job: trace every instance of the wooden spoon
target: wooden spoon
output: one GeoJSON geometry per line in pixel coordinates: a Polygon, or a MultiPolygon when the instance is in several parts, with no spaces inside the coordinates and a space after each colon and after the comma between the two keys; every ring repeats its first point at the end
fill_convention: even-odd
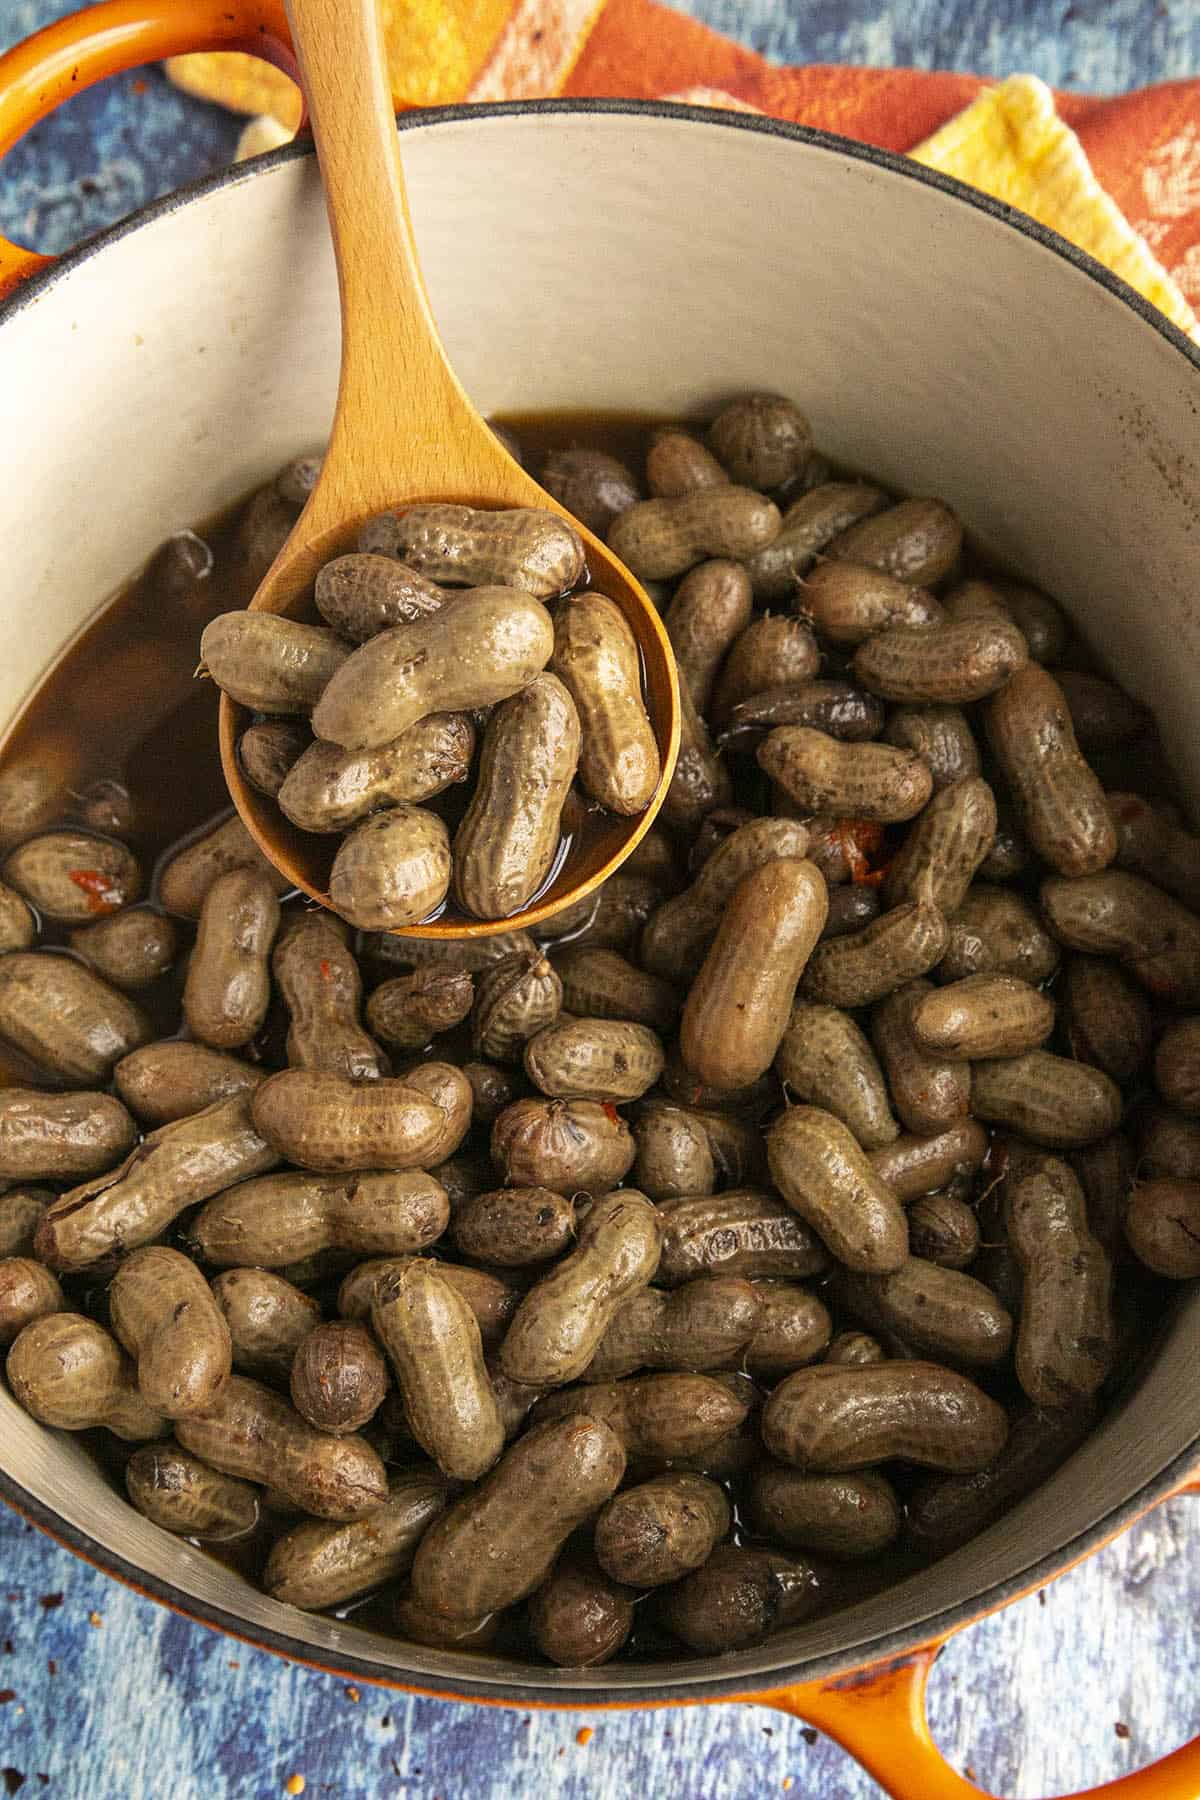
{"type": "MultiPolygon", "coordinates": [[[[320,476],[299,520],[253,598],[252,608],[313,619],[312,584],[320,565],[352,546],[357,529],[373,514],[420,501],[567,511],[523,471],[472,405],[448,363],[428,302],[414,245],[375,0],[287,0],[287,12],[322,174],[339,282],[342,344],[338,401],[320,476]]],[[[621,608],[640,647],[645,676],[645,696],[662,763],[662,777],[647,810],[631,820],[604,814],[604,825],[569,857],[567,867],[530,907],[501,921],[484,921],[454,915],[407,929],[399,935],[470,937],[527,927],[580,900],[616,870],[643,837],[665,796],[678,751],[680,720],[675,662],[658,613],[637,581],[598,539],[579,524],[593,584],[621,608]]],[[[225,778],[238,811],[265,854],[296,886],[328,907],[328,873],[339,840],[310,836],[295,829],[272,802],[244,782],[235,747],[248,715],[223,695],[220,710],[220,747],[225,778]]]]}

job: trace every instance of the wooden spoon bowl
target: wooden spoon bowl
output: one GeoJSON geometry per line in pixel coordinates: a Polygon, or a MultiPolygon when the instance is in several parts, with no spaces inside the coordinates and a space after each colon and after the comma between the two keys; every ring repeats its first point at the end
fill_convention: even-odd
{"type": "MultiPolygon", "coordinates": [[[[254,596],[252,608],[314,621],[313,582],[321,564],[352,547],[363,522],[380,512],[422,502],[449,502],[487,508],[536,507],[571,516],[515,462],[469,400],[446,359],[423,285],[412,237],[395,123],[388,92],[376,0],[288,0],[287,11],[323,178],[339,284],[343,347],[335,416],[320,476],[293,531],[254,596]]],[[[585,897],[615,871],[645,835],[667,792],[678,751],[680,722],[675,662],[661,619],[641,586],[603,543],[573,519],[585,547],[592,585],[620,607],[639,645],[644,675],[644,695],[661,760],[661,778],[647,809],[632,819],[605,814],[531,905],[503,920],[477,920],[451,912],[398,934],[467,939],[535,925],[585,897]]],[[[329,908],[329,871],[341,839],[301,833],[272,801],[246,784],[235,751],[250,716],[222,695],[219,732],[224,777],[238,812],[262,850],[296,887],[329,908]]]]}

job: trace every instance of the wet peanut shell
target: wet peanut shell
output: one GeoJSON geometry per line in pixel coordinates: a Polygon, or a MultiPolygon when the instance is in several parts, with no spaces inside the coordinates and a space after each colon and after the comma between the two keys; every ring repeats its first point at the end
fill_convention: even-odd
{"type": "Polygon", "coordinates": [[[1168,1027],[1159,1041],[1154,1058],[1154,1080],[1159,1093],[1167,1104],[1189,1117],[1200,1115],[1200,1019],[1194,1017],[1176,1020],[1168,1027]]]}
{"type": "Polygon", "coordinates": [[[6,954],[12,951],[28,949],[34,942],[37,932],[37,924],[33,913],[24,898],[5,883],[0,882],[0,954],[6,954]]]}
{"type": "Polygon", "coordinates": [[[921,1053],[955,1062],[1020,1055],[1041,1045],[1054,1029],[1056,1010],[1054,1000],[1030,984],[1008,975],[978,975],[923,994],[913,1005],[908,1025],[921,1053]]]}
{"type": "Polygon", "coordinates": [[[249,1374],[287,1375],[302,1343],[321,1321],[320,1305],[279,1274],[256,1268],[233,1268],[220,1273],[212,1282],[212,1294],[229,1327],[234,1368],[249,1374]]]}
{"type": "Polygon", "coordinates": [[[1073,1057],[1100,1068],[1121,1086],[1131,1081],[1149,1058],[1154,1031],[1152,1006],[1145,994],[1121,967],[1110,960],[1074,954],[1067,958],[1061,994],[1065,1035],[1073,1057]]]}
{"type": "Polygon", "coordinates": [[[137,991],[150,985],[170,968],[175,959],[178,935],[170,919],[146,907],[134,907],[70,932],[70,947],[104,979],[122,990],[137,991]]]}
{"type": "Polygon", "coordinates": [[[971,1111],[982,1120],[1007,1127],[1029,1141],[1048,1148],[1078,1148],[1107,1135],[1120,1124],[1123,1106],[1119,1089],[1101,1070],[1037,1049],[1018,1056],[971,1064],[971,1111]]]}
{"type": "Polygon", "coordinates": [[[870,566],[840,559],[820,561],[801,584],[795,603],[821,637],[840,647],[853,648],[880,632],[896,627],[922,628],[943,623],[946,616],[940,603],[927,591],[870,566]]]}
{"type": "Polygon", "coordinates": [[[716,1168],[707,1133],[696,1117],[685,1109],[662,1102],[649,1101],[634,1126],[637,1154],[634,1169],[634,1183],[653,1200],[658,1201],[684,1194],[698,1195],[714,1192],[716,1185],[716,1168]]]}
{"type": "Polygon", "coordinates": [[[320,1070],[286,1070],[270,1077],[254,1093],[252,1100],[254,1122],[279,1156],[304,1168],[326,1173],[415,1168],[428,1159],[443,1130],[444,1116],[431,1100],[402,1081],[376,1081],[359,1085],[320,1070]]]}
{"type": "Polygon", "coordinates": [[[770,1464],[756,1472],[750,1490],[750,1510],[758,1531],[786,1547],[810,1550],[839,1560],[873,1557],[885,1550],[899,1534],[903,1512],[893,1487],[881,1474],[871,1470],[845,1474],[805,1474],[795,1469],[770,1464]]]}
{"type": "Polygon", "coordinates": [[[814,679],[795,685],[774,685],[737,702],[730,708],[719,740],[720,748],[748,752],[756,750],[767,734],[777,728],[792,726],[816,729],[842,741],[859,742],[878,736],[883,726],[884,710],[880,702],[847,681],[814,679]]]}
{"type": "Polygon", "coordinates": [[[132,1050],[147,1042],[154,1034],[151,1022],[141,1007],[68,956],[45,951],[15,952],[0,958],[0,1034],[34,1061],[74,1086],[106,1084],[114,1065],[132,1050]]]}
{"type": "Polygon", "coordinates": [[[1129,1195],[1124,1212],[1124,1233],[1132,1251],[1145,1266],[1171,1279],[1189,1279],[1200,1273],[1200,1181],[1171,1176],[1137,1181],[1129,1195]]]}
{"type": "Polygon", "coordinates": [[[588,1381],[614,1381],[643,1367],[698,1372],[721,1368],[738,1359],[755,1334],[765,1309],[761,1293],[752,1283],[736,1277],[703,1276],[669,1292],[647,1287],[622,1301],[599,1342],[585,1373],[588,1381]]]}
{"type": "Polygon", "coordinates": [[[828,1264],[824,1247],[814,1231],[776,1196],[751,1189],[732,1189],[715,1196],[685,1196],[663,1201],[658,1208],[665,1225],[663,1248],[656,1279],[666,1286],[676,1287],[704,1275],[800,1279],[821,1271],[828,1264]]]}
{"type": "Polygon", "coordinates": [[[943,703],[925,703],[899,707],[893,710],[883,731],[885,741],[917,752],[930,768],[935,793],[978,775],[981,767],[978,746],[966,717],[961,708],[943,703]]]}
{"type": "Polygon", "coordinates": [[[749,1410],[749,1402],[713,1376],[696,1373],[644,1375],[627,1380],[577,1385],[548,1394],[539,1401],[534,1413],[535,1424],[585,1414],[606,1424],[623,1444],[631,1460],[692,1456],[712,1449],[741,1425],[749,1410]]]}
{"type": "Polygon", "coordinates": [[[1060,951],[1036,912],[1022,896],[982,881],[973,882],[960,906],[948,917],[948,944],[935,972],[940,981],[953,981],[984,974],[1011,975],[1037,986],[1053,974],[1060,960],[1060,951]]]}
{"type": "Polygon", "coordinates": [[[887,870],[883,886],[884,903],[891,908],[910,900],[932,904],[948,916],[963,903],[972,880],[985,860],[995,838],[997,814],[994,795],[988,783],[976,775],[937,792],[914,823],[887,870]]]}
{"type": "Polygon", "coordinates": [[[0,1258],[0,1346],[7,1346],[33,1321],[66,1310],[66,1301],[56,1277],[40,1263],[27,1257],[14,1255],[0,1258]]]}
{"type": "Polygon", "coordinates": [[[601,594],[588,590],[564,599],[555,611],[552,668],[575,704],[581,736],[578,752],[579,781],[584,791],[608,810],[627,816],[643,811],[660,783],[661,767],[657,744],[642,697],[640,656],[633,633],[620,608],[601,594]]]}
{"type": "Polygon", "coordinates": [[[924,1481],[908,1498],[904,1530],[905,1542],[926,1553],[944,1555],[977,1535],[1043,1482],[1071,1455],[1096,1422],[1093,1406],[1077,1404],[1063,1411],[1028,1410],[1015,1419],[1006,1445],[988,1466],[972,1474],[939,1476],[924,1481]]]}
{"type": "Polygon", "coordinates": [[[830,1287],[836,1301],[875,1334],[895,1333],[917,1353],[954,1366],[990,1368],[1000,1364],[1007,1355],[1013,1335],[1013,1320],[986,1285],[962,1272],[913,1256],[898,1270],[883,1276],[865,1276],[835,1270],[830,1287]]]}
{"type": "Polygon", "coordinates": [[[1126,792],[1112,792],[1106,795],[1118,842],[1116,861],[1119,867],[1145,877],[1186,905],[1192,901],[1200,883],[1200,839],[1163,814],[1154,804],[1140,795],[1126,792]]]}
{"type": "Polygon", "coordinates": [[[170,1429],[167,1420],[148,1406],[138,1391],[134,1365],[110,1334],[96,1322],[71,1312],[58,1312],[27,1323],[7,1352],[6,1373],[14,1399],[42,1424],[73,1432],[102,1424],[123,1440],[136,1442],[161,1437],[170,1429]]]}
{"type": "Polygon", "coordinates": [[[1035,588],[1005,578],[988,582],[974,580],[960,584],[948,595],[945,603],[947,612],[954,619],[981,618],[1006,619],[1015,624],[1027,641],[1030,658],[1039,664],[1056,663],[1066,648],[1070,633],[1068,622],[1056,604],[1035,588]]]}
{"type": "Polygon", "coordinates": [[[315,1429],[337,1435],[358,1431],[372,1419],[390,1386],[386,1365],[371,1333],[364,1325],[338,1319],[317,1326],[299,1346],[290,1371],[290,1398],[303,1419],[315,1429]]]}
{"type": "Polygon", "coordinates": [[[359,550],[330,560],[317,573],[314,591],[315,604],[324,622],[343,638],[359,644],[387,629],[413,623],[447,604],[453,596],[395,557],[359,550]]]}
{"type": "Polygon", "coordinates": [[[334,910],[359,929],[397,929],[421,922],[437,910],[449,891],[452,867],[449,834],[439,816],[403,802],[364,820],[343,840],[335,856],[329,879],[329,897],[334,910]]]}
{"type": "Polygon", "coordinates": [[[278,804],[286,816],[302,830],[319,834],[343,832],[376,810],[402,803],[418,804],[467,779],[475,750],[476,730],[466,713],[438,711],[418,720],[393,740],[374,749],[350,750],[319,740],[312,742],[290,768],[277,793],[278,804]]]}
{"type": "Polygon", "coordinates": [[[210,1408],[177,1421],[176,1434],[182,1446],[222,1473],[268,1484],[301,1510],[321,1519],[353,1520],[375,1512],[387,1498],[387,1479],[382,1463],[366,1441],[356,1436],[336,1438],[312,1430],[289,1403],[259,1383],[234,1374],[210,1408]]]}
{"type": "Polygon", "coordinates": [[[192,1035],[219,1050],[239,1048],[256,1036],[264,1021],[271,999],[270,953],[280,922],[279,904],[267,879],[250,869],[236,869],[217,878],[206,895],[182,998],[184,1018],[192,1035]]]}
{"type": "Polygon", "coordinates": [[[779,533],[781,520],[777,506],[751,489],[729,484],[672,497],[642,501],[624,511],[609,527],[608,543],[618,558],[641,580],[669,580],[706,558],[727,557],[742,560],[773,540],[779,533]]]}
{"type": "Polygon", "coordinates": [[[731,1509],[723,1490],[714,1482],[689,1470],[664,1474],[621,1492],[606,1503],[595,1524],[594,1547],[598,1563],[611,1579],[636,1589],[654,1588],[679,1580],[703,1564],[731,1524],[731,1509]]]}
{"type": "Polygon", "coordinates": [[[665,1062],[661,1040],[645,1026],[622,1020],[561,1018],[529,1039],[524,1048],[524,1068],[532,1083],[551,1098],[581,1099],[619,1105],[639,1098],[659,1079],[665,1062]]]}
{"type": "MultiPolygon", "coordinates": [[[[447,1263],[437,1263],[438,1273],[467,1303],[477,1322],[485,1349],[494,1349],[502,1340],[521,1297],[521,1290],[508,1279],[495,1272],[447,1263]]],[[[354,1319],[369,1318],[377,1291],[401,1274],[409,1258],[384,1258],[360,1263],[345,1276],[338,1293],[338,1310],[343,1316],[354,1319]]]]}
{"type": "Polygon", "coordinates": [[[1121,870],[1108,869],[1101,873],[1072,879],[1052,877],[1043,882],[1039,896],[1043,913],[1055,937],[1071,949],[1116,956],[1154,996],[1185,1007],[1200,1004],[1200,918],[1150,882],[1121,870]]]}
{"type": "Polygon", "coordinates": [[[647,920],[640,949],[640,961],[648,971],[681,985],[690,983],[714,938],[722,916],[739,883],[753,871],[781,858],[803,859],[808,849],[809,829],[798,821],[754,817],[734,830],[717,845],[687,889],[663,901],[647,920]]]}
{"type": "Polygon", "coordinates": [[[198,920],[205,894],[218,876],[232,868],[253,867],[266,874],[278,895],[286,893],[291,885],[289,878],[276,870],[260,850],[239,817],[235,814],[207,828],[170,856],[159,872],[157,881],[158,899],[168,913],[198,920]]]}
{"type": "Polygon", "coordinates": [[[200,666],[228,696],[253,711],[271,714],[306,714],[315,707],[328,683],[348,659],[350,648],[329,628],[302,623],[275,613],[236,611],[220,615],[205,626],[200,643],[200,666]]]}
{"type": "Polygon", "coordinates": [[[418,1604],[449,1618],[477,1618],[520,1600],[540,1585],[568,1534],[611,1495],[624,1474],[625,1456],[620,1440],[600,1419],[569,1415],[532,1428],[507,1451],[491,1474],[430,1527],[418,1548],[412,1571],[413,1592],[418,1604]]]}
{"type": "Polygon", "coordinates": [[[374,1034],[394,1049],[413,1051],[427,1047],[434,1036],[450,1030],[469,1015],[474,999],[474,980],[469,972],[433,965],[383,983],[371,995],[367,1005],[367,1021],[374,1034]]]}
{"type": "Polygon", "coordinates": [[[491,1155],[507,1186],[544,1186],[563,1194],[607,1192],[624,1178],[634,1161],[636,1146],[628,1124],[612,1106],[584,1100],[521,1099],[502,1113],[492,1129],[491,1155]]]}
{"type": "Polygon", "coordinates": [[[761,1306],[759,1318],[742,1358],[745,1368],[757,1378],[769,1381],[820,1357],[830,1343],[833,1322],[823,1301],[807,1289],[794,1283],[779,1281],[760,1281],[753,1287],[761,1306]]]}
{"type": "Polygon", "coordinates": [[[948,927],[940,910],[926,903],[913,901],[894,908],[857,933],[818,944],[801,979],[801,991],[806,998],[826,1004],[854,1008],[872,1004],[905,982],[924,975],[944,956],[948,940],[948,927]]]}
{"type": "Polygon", "coordinates": [[[729,476],[708,449],[688,431],[675,427],[660,427],[653,430],[646,458],[646,480],[652,497],[668,498],[729,484],[729,476]]]}
{"type": "Polygon", "coordinates": [[[229,1378],[232,1365],[232,1344],[228,1325],[200,1271],[189,1258],[166,1246],[154,1245],[136,1251],[122,1262],[109,1289],[109,1310],[113,1332],[137,1364],[139,1390],[149,1406],[171,1419],[208,1407],[229,1378]]]}
{"type": "Polygon", "coordinates": [[[593,1667],[611,1660],[624,1644],[633,1627],[635,1595],[593,1567],[562,1561],[528,1600],[529,1627],[540,1654],[562,1667],[593,1667]]]}
{"type": "Polygon", "coordinates": [[[137,1131],[125,1107],[113,1097],[99,1093],[54,1093],[10,1086],[0,1093],[0,1178],[19,1181],[53,1180],[73,1181],[111,1167],[132,1148],[137,1131]]]}
{"type": "Polygon", "coordinates": [[[665,1591],[659,1602],[659,1618],[668,1630],[699,1654],[716,1655],[749,1647],[785,1626],[798,1623],[813,1611],[821,1598],[818,1577],[805,1559],[765,1549],[723,1546],[715,1550],[703,1567],[665,1591]]]}
{"type": "Polygon", "coordinates": [[[345,926],[326,912],[306,912],[286,919],[274,947],[271,966],[274,979],[289,1014],[287,1054],[290,1067],[322,1071],[354,1080],[370,1079],[390,1073],[386,1056],[361,1024],[362,981],[357,962],[345,942],[345,926]]]}
{"type": "Polygon", "coordinates": [[[592,946],[570,944],[555,954],[554,965],[563,984],[563,1004],[568,1011],[577,1015],[636,1023],[664,1034],[670,1030],[680,1010],[680,993],[668,982],[635,966],[616,951],[592,946]]]}
{"type": "Polygon", "coordinates": [[[829,1345],[824,1358],[825,1363],[836,1366],[861,1366],[886,1360],[886,1352],[877,1339],[864,1332],[846,1330],[836,1334],[829,1345]]]}
{"type": "Polygon", "coordinates": [[[702,714],[707,707],[717,671],[730,646],[752,620],[752,596],[749,576],[742,564],[724,558],[700,564],[682,579],[663,620],[676,657],[680,679],[687,682],[695,705],[702,714]]]}
{"type": "Polygon", "coordinates": [[[909,584],[931,586],[950,572],[957,560],[962,542],[962,527],[950,508],[938,499],[915,498],[904,500],[845,530],[826,547],[830,557],[858,562],[879,569],[909,584]]]}
{"type": "Polygon", "coordinates": [[[641,498],[637,484],[629,468],[616,457],[594,449],[569,448],[552,451],[546,458],[540,474],[541,485],[590,531],[603,540],[614,519],[641,498]]]}
{"type": "Polygon", "coordinates": [[[768,1399],[763,1415],[763,1439],[770,1453],[795,1468],[836,1474],[896,1458],[951,1472],[969,1472],[986,1466],[1002,1449],[1009,1429],[1005,1411],[966,1377],[931,1362],[917,1360],[849,1366],[823,1364],[799,1370],[785,1379],[768,1399]]]}
{"type": "Polygon", "coordinates": [[[461,1253],[476,1260],[502,1267],[522,1267],[551,1260],[569,1248],[575,1237],[575,1213],[571,1200],[542,1187],[492,1189],[466,1198],[454,1208],[450,1234],[461,1253]]]}
{"type": "Polygon", "coordinates": [[[307,725],[285,718],[257,722],[242,732],[237,745],[238,762],[243,774],[253,787],[272,798],[277,796],[290,770],[313,741],[307,725]]]}
{"type": "Polygon", "coordinates": [[[908,1255],[907,1223],[898,1201],[880,1180],[849,1130],[834,1115],[814,1106],[790,1106],[767,1132],[768,1161],[775,1186],[790,1206],[815,1231],[838,1261],[855,1270],[883,1273],[898,1268],[908,1255]]]}
{"type": "Polygon", "coordinates": [[[308,1610],[318,1610],[339,1604],[402,1576],[408,1570],[421,1536],[449,1504],[454,1487],[432,1467],[390,1475],[386,1500],[365,1520],[338,1525],[306,1520],[276,1540],[267,1562],[262,1584],[273,1599],[308,1610]]]}
{"type": "Polygon", "coordinates": [[[951,1191],[937,1191],[916,1200],[908,1210],[910,1245],[913,1256],[953,1270],[965,1269],[974,1259],[980,1247],[980,1228],[977,1216],[969,1203],[951,1191]]]}
{"type": "Polygon", "coordinates": [[[477,1052],[501,1062],[519,1061],[525,1041],[555,1021],[562,1003],[562,981],[540,951],[514,952],[492,965],[478,980],[472,1016],[473,1045],[477,1052]]]}
{"type": "Polygon", "coordinates": [[[1140,1121],[1139,1172],[1144,1177],[1176,1176],[1185,1180],[1200,1180],[1200,1121],[1190,1119],[1159,1106],[1148,1108],[1140,1121]]]}
{"type": "Polygon", "coordinates": [[[496,583],[543,599],[566,592],[582,578],[585,567],[583,545],[573,525],[555,513],[532,507],[496,511],[449,504],[410,506],[395,514],[395,551],[410,567],[428,578],[477,590],[496,583]]]}
{"type": "Polygon", "coordinates": [[[474,1060],[461,1064],[461,1071],[470,1084],[473,1096],[472,1119],[475,1125],[490,1128],[502,1112],[525,1092],[524,1080],[515,1072],[483,1060],[474,1060]]]}
{"type": "Polygon", "coordinates": [[[562,810],[580,759],[580,717],[570,693],[556,675],[543,670],[523,690],[497,706],[486,727],[473,796],[454,839],[454,892],[463,909],[480,918],[505,918],[530,903],[546,882],[562,840],[562,810]]]}
{"type": "Polygon", "coordinates": [[[847,1126],[865,1151],[876,1150],[899,1136],[882,1070],[865,1036],[847,1012],[801,1000],[794,1007],[775,1059],[775,1068],[791,1099],[811,1103],[831,1113],[847,1126]]]}
{"type": "Polygon", "coordinates": [[[85,924],[116,912],[140,899],[143,887],[141,871],[133,853],[119,841],[90,833],[63,829],[51,831],[27,840],[10,853],[3,867],[4,880],[44,916],[74,924],[85,924]]]}
{"type": "Polygon", "coordinates": [[[216,1266],[280,1268],[331,1249],[351,1250],[359,1256],[406,1255],[425,1249],[443,1234],[449,1218],[449,1204],[443,1187],[421,1168],[404,1171],[371,1171],[338,1179],[289,1171],[240,1183],[211,1198],[188,1227],[189,1242],[203,1260],[216,1266]]]}
{"type": "Polygon", "coordinates": [[[842,533],[887,505],[886,497],[880,489],[861,482],[825,482],[811,489],[792,502],[783,514],[780,530],[772,541],[743,559],[750,575],[755,597],[760,602],[795,602],[802,578],[812,567],[820,553],[842,533]]]}
{"type": "Polygon", "coordinates": [[[125,1467],[125,1484],[129,1500],[139,1512],[166,1531],[205,1542],[233,1543],[250,1535],[258,1525],[261,1507],[256,1490],[249,1484],[218,1473],[173,1444],[146,1447],[135,1452],[125,1467]]]}
{"type": "Polygon", "coordinates": [[[680,743],[675,767],[660,811],[665,825],[677,832],[689,835],[697,830],[707,813],[733,804],[732,780],[718,753],[714,751],[706,722],[697,710],[685,682],[680,688],[680,743]]]}
{"type": "Polygon", "coordinates": [[[1015,1353],[1016,1373],[1024,1391],[1036,1406],[1067,1407],[1096,1393],[1113,1365],[1116,1345],[1112,1306],[1112,1267],[1106,1252],[1089,1230],[1084,1192],[1070,1168],[1058,1158],[1045,1156],[1005,1181],[1005,1218],[1008,1242],[1023,1272],[1023,1290],[1015,1353]]]}
{"type": "Polygon", "coordinates": [[[52,1189],[33,1186],[14,1187],[0,1195],[0,1257],[24,1256],[32,1252],[34,1236],[47,1206],[54,1197],[52,1189]]]}
{"type": "Polygon", "coordinates": [[[1023,831],[1034,851],[1061,876],[1094,876],[1111,863],[1117,852],[1117,835],[1101,785],[1079,750],[1066,699],[1055,679],[1033,663],[1018,672],[1006,688],[994,697],[985,712],[989,745],[1015,797],[1023,831]]]}
{"type": "Polygon", "coordinates": [[[885,1072],[895,1109],[908,1132],[931,1136],[952,1127],[970,1111],[970,1069],[942,1054],[925,1050],[917,1041],[911,1026],[916,1009],[937,992],[928,981],[920,979],[905,983],[873,1007],[870,1025],[871,1039],[885,1072]]]}
{"type": "Polygon", "coordinates": [[[932,778],[926,763],[914,752],[874,743],[843,744],[823,733],[799,725],[775,729],[755,753],[759,765],[804,811],[890,823],[912,819],[926,804],[932,792],[932,778]]]}
{"type": "Polygon", "coordinates": [[[733,481],[763,491],[779,487],[799,474],[806,466],[813,449],[812,426],[792,401],[772,393],[762,393],[739,397],[722,409],[708,430],[708,442],[733,481]]]}
{"type": "Polygon", "coordinates": [[[813,680],[820,668],[820,654],[810,626],[804,619],[790,614],[767,614],[755,617],[737,637],[726,656],[712,691],[710,704],[704,714],[718,730],[724,730],[736,705],[773,686],[795,687],[813,680]]]}
{"type": "Polygon", "coordinates": [[[172,1039],[145,1045],[121,1059],[112,1072],[118,1094],[139,1120],[152,1128],[186,1118],[219,1101],[250,1090],[264,1080],[266,1072],[236,1058],[189,1041],[172,1039]]]}

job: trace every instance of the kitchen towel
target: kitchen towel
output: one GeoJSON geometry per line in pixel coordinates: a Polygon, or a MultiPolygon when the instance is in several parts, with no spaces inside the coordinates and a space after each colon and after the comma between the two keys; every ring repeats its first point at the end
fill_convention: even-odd
{"type": "MultiPolygon", "coordinates": [[[[1017,74],[998,84],[959,74],[819,65],[784,68],[652,0],[381,0],[396,108],[543,97],[617,97],[678,102],[772,115],[910,155],[1030,214],[1106,264],[1193,337],[1200,337],[1194,306],[1200,306],[1200,81],[1180,81],[1109,99],[1054,93],[1035,77],[1017,74]]],[[[289,140],[300,122],[300,96],[286,76],[249,57],[213,54],[176,58],[168,66],[172,79],[187,91],[252,116],[239,148],[247,156],[289,140]]]]}

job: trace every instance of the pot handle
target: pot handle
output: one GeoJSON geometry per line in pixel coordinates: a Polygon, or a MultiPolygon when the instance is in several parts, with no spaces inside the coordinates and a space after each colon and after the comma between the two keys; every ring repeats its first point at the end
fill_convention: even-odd
{"type": "MultiPolygon", "coordinates": [[[[956,1772],[944,1758],[929,1729],[925,1707],[925,1691],[930,1670],[952,1632],[915,1653],[825,1682],[815,1682],[746,1697],[754,1703],[772,1706],[821,1729],[848,1751],[894,1800],[978,1800],[987,1792],[956,1772]]],[[[1200,1736],[1143,1769],[1060,1800],[1197,1800],[1200,1795],[1200,1736]]],[[[1200,1493],[1200,1471],[1196,1471],[1164,1498],[1200,1493]]]]}
{"type": "MultiPolygon", "coordinates": [[[[198,51],[240,51],[265,59],[295,78],[296,70],[281,0],[104,0],[47,26],[0,57],[0,156],[64,100],[112,74],[181,54],[198,51]]],[[[0,298],[57,259],[0,239],[0,298]]]]}

